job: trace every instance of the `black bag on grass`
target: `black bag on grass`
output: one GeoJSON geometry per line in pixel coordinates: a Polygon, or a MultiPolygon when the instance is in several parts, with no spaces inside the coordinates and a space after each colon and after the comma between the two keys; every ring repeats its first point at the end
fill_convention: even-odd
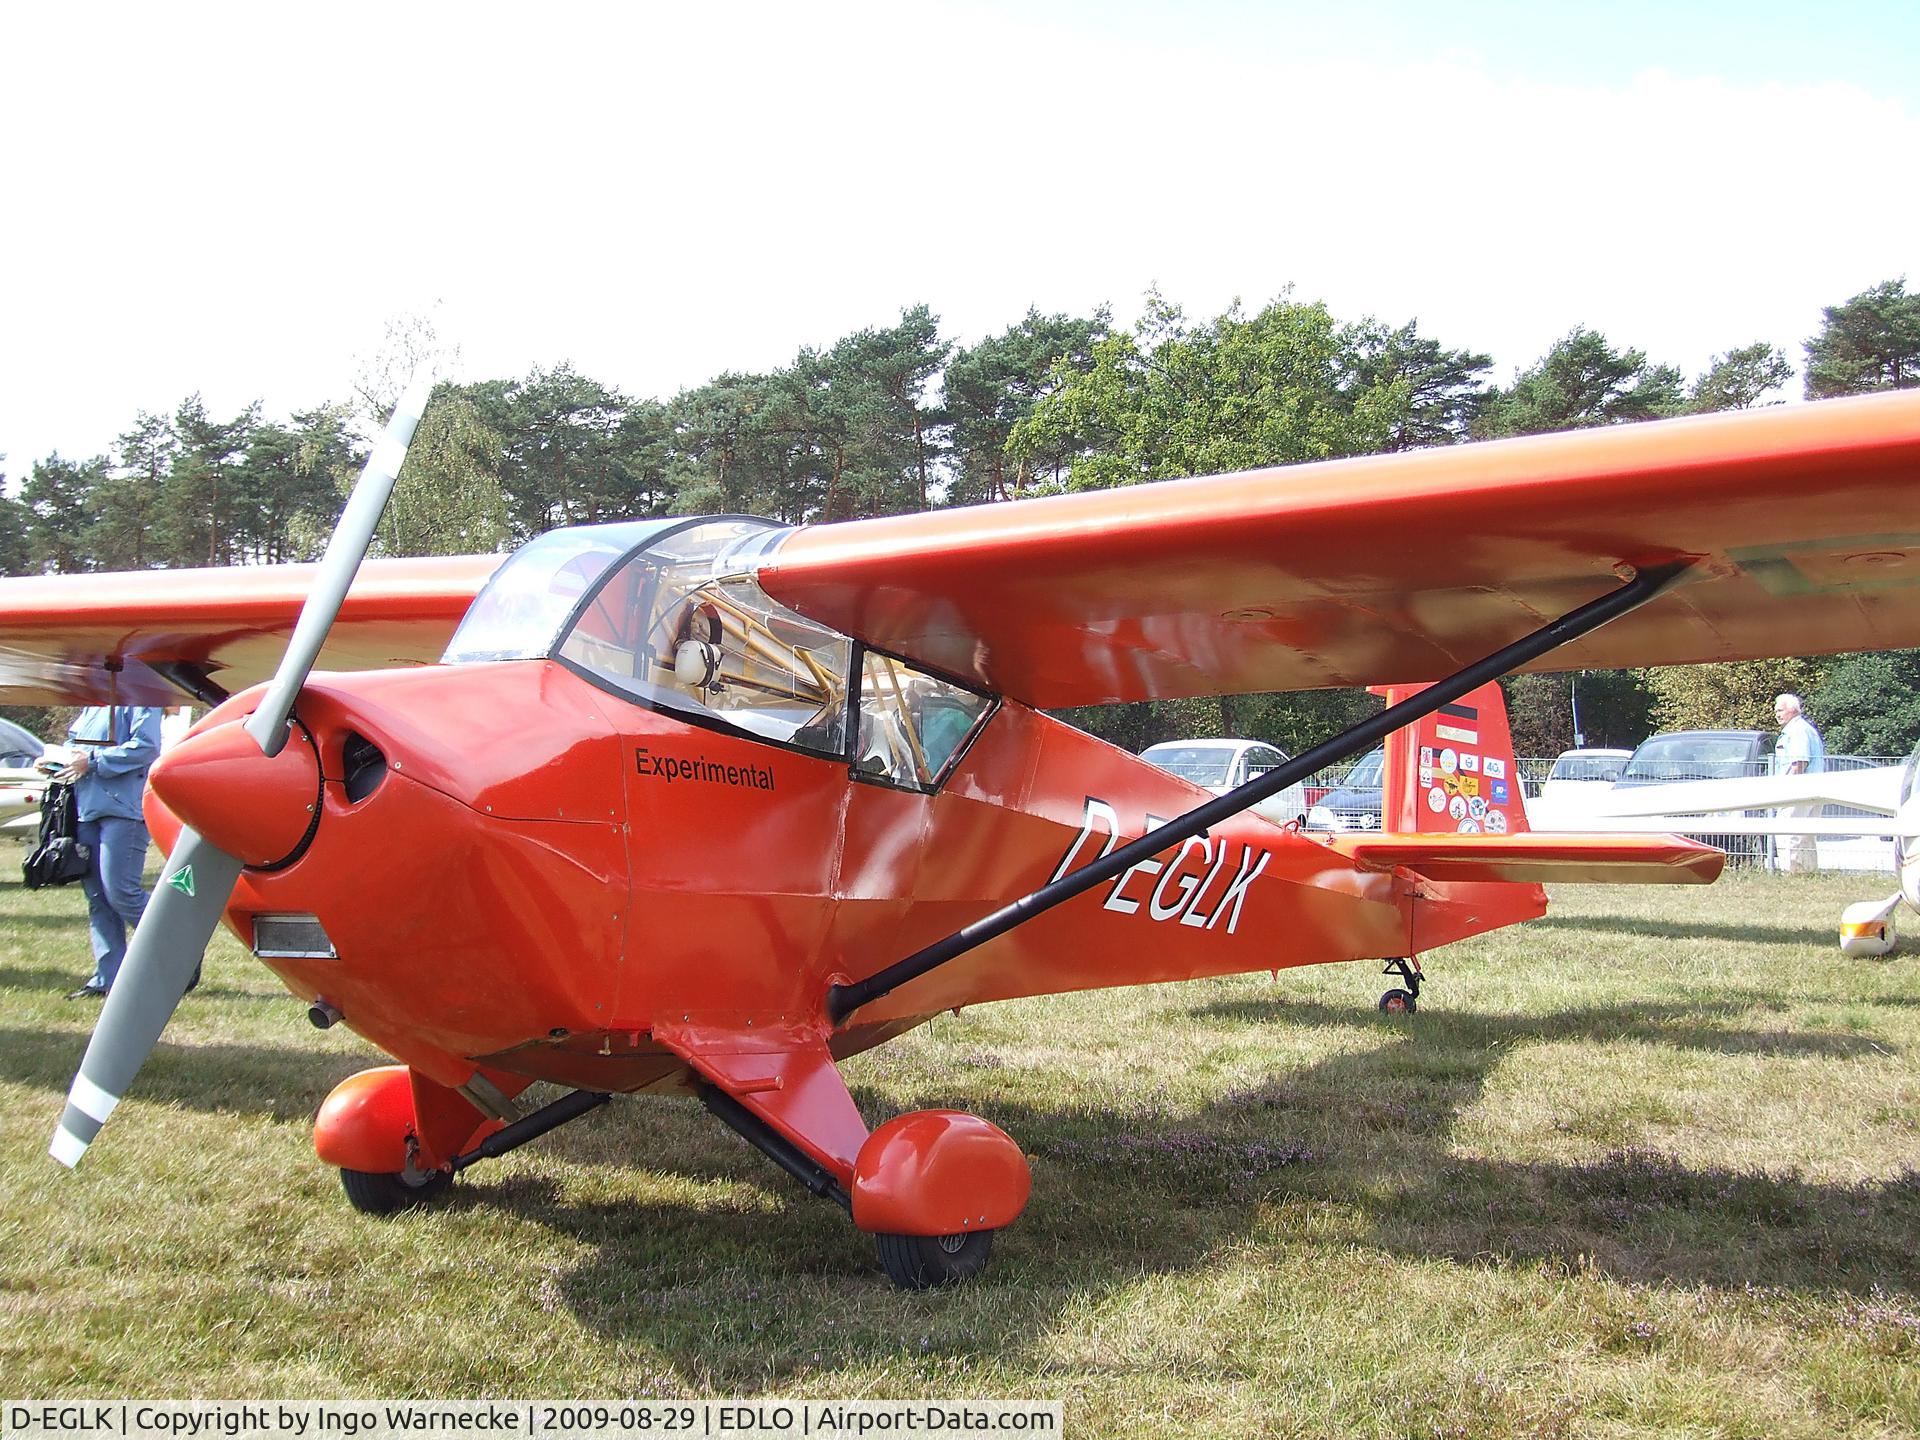
{"type": "Polygon", "coordinates": [[[49,782],[42,801],[38,844],[23,862],[23,883],[30,889],[70,884],[85,877],[92,864],[91,847],[77,840],[77,803],[72,786],[58,782],[49,782]]]}

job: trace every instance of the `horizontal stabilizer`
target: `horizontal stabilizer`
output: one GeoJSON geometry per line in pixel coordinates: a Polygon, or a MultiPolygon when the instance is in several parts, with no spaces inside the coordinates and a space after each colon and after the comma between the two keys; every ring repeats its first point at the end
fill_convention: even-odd
{"type": "Polygon", "coordinates": [[[1405,869],[1429,880],[1449,882],[1570,882],[1666,884],[1708,884],[1720,875],[1726,856],[1721,850],[1673,835],[1547,834],[1530,833],[1502,835],[1429,834],[1332,837],[1328,842],[1362,867],[1380,870],[1405,869]]]}

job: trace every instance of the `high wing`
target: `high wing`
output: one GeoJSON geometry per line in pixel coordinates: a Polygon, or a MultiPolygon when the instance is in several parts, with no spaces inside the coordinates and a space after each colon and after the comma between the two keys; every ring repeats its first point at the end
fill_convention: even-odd
{"type": "Polygon", "coordinates": [[[762,586],[789,606],[885,650],[1043,708],[1192,695],[1434,680],[1612,588],[1625,571],[1690,560],[1685,579],[1653,602],[1532,664],[1533,669],[1606,668],[1920,646],[1920,393],[1902,393],[1361,458],[800,529],[781,540],[758,571],[762,586]]]}
{"type": "MultiPolygon", "coordinates": [[[[208,677],[229,693],[266,679],[275,669],[318,568],[310,564],[217,569],[37,576],[0,581],[0,694],[21,703],[115,703],[172,705],[182,698],[168,673],[208,677]],[[119,658],[122,668],[109,672],[110,658],[119,658]]],[[[436,661],[471,601],[502,560],[500,556],[370,560],[363,565],[317,660],[320,669],[362,669],[436,661]]]]}

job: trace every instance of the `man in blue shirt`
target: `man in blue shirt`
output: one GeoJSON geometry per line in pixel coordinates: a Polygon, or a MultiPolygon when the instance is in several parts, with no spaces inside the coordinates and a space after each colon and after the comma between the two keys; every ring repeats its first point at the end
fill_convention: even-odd
{"type": "MultiPolygon", "coordinates": [[[[1775,708],[1776,719],[1781,727],[1775,750],[1774,772],[1777,776],[1823,773],[1825,769],[1824,743],[1816,728],[1803,715],[1801,698],[1790,692],[1777,696],[1775,708]]],[[[1793,873],[1811,873],[1818,870],[1817,841],[1813,835],[1785,836],[1789,871],[1793,873]]],[[[1781,818],[1811,818],[1823,808],[1817,804],[1782,807],[1777,813],[1781,818]]]]}
{"type": "Polygon", "coordinates": [[[149,899],[141,884],[149,838],[141,807],[147,772],[160,752],[162,711],[158,708],[97,706],[84,709],[69,728],[67,739],[76,756],[56,777],[74,785],[79,824],[76,837],[91,848],[92,867],[81,883],[88,902],[94,969],[91,979],[66,997],[104,996],[112,985],[127,951],[127,927],[137,925],[149,899]]]}

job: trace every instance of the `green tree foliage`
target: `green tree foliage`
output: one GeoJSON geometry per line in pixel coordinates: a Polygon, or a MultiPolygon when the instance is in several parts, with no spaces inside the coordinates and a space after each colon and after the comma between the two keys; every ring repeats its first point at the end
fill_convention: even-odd
{"type": "Polygon", "coordinates": [[[1395,451],[1452,443],[1465,439],[1483,396],[1482,374],[1492,367],[1491,357],[1483,354],[1445,349],[1437,340],[1420,336],[1413,320],[1394,330],[1369,319],[1348,331],[1356,387],[1389,395],[1387,431],[1380,448],[1395,451]]]}
{"type": "Polygon", "coordinates": [[[1821,730],[1829,752],[1890,756],[1906,755],[1920,740],[1920,649],[1839,656],[1827,662],[1819,680],[1805,697],[1808,716],[1821,730]]]}
{"type": "Polygon", "coordinates": [[[837,342],[826,354],[825,382],[840,435],[849,450],[823,502],[821,518],[891,513],[928,508],[931,499],[930,480],[944,414],[928,400],[928,384],[941,370],[952,348],[938,334],[938,321],[924,304],[903,311],[899,325],[881,330],[862,330],[837,342]]]}
{"type": "Polygon", "coordinates": [[[1627,670],[1587,671],[1517,675],[1501,681],[1517,756],[1554,756],[1575,746],[1633,748],[1650,732],[1654,696],[1643,678],[1646,672],[1627,670]],[[1575,732],[1574,712],[1577,695],[1579,730],[1575,732]]]}
{"type": "Polygon", "coordinates": [[[1657,668],[1644,672],[1654,697],[1652,719],[1660,730],[1728,728],[1774,730],[1774,701],[1779,693],[1790,692],[1806,696],[1818,688],[1819,663],[1806,658],[1772,658],[1751,661],[1657,668]]]}
{"type": "Polygon", "coordinates": [[[1770,394],[1782,388],[1793,375],[1792,367],[1781,350],[1764,342],[1755,343],[1716,356],[1690,389],[1685,408],[1692,414],[1754,407],[1770,394]]]}
{"type": "Polygon", "coordinates": [[[1541,433],[1651,419],[1680,413],[1684,406],[1680,372],[1672,366],[1650,364],[1643,351],[1616,351],[1603,336],[1584,327],[1576,327],[1531,368],[1520,373],[1510,388],[1489,392],[1472,427],[1476,437],[1487,438],[1541,433]]]}
{"type": "Polygon", "coordinates": [[[6,495],[7,481],[4,471],[0,471],[0,575],[20,575],[32,573],[32,553],[29,536],[32,513],[25,504],[6,495]]]}
{"type": "Polygon", "coordinates": [[[492,413],[480,407],[482,422],[504,441],[502,478],[516,532],[527,536],[558,526],[629,518],[632,512],[630,479],[620,441],[630,401],[624,395],[563,365],[550,370],[535,370],[525,381],[495,392],[500,406],[492,413]]]}
{"type": "Polygon", "coordinates": [[[162,532],[167,482],[179,447],[170,417],[140,412],[133,427],[118,437],[112,462],[85,539],[98,568],[112,570],[142,569],[169,559],[162,532]]]}
{"type": "Polygon", "coordinates": [[[160,506],[160,540],[173,563],[218,566],[260,558],[248,550],[257,533],[250,510],[254,499],[247,486],[245,471],[250,434],[260,415],[257,403],[227,422],[212,419],[197,393],[181,403],[171,422],[178,448],[172,459],[160,506]]]}
{"type": "Polygon", "coordinates": [[[730,373],[677,397],[666,411],[672,449],[661,468],[676,490],[670,506],[674,513],[749,512],[798,524],[923,509],[930,501],[945,445],[945,420],[931,387],[950,350],[926,306],[907,308],[896,326],[858,331],[825,350],[803,349],[790,367],[762,375],[730,373]]]}
{"type": "Polygon", "coordinates": [[[1807,398],[1826,398],[1920,385],[1920,294],[1907,294],[1904,277],[1872,287],[1842,304],[1824,308],[1822,331],[1805,342],[1806,361],[1805,392],[1807,398]]]}
{"type": "MultiPolygon", "coordinates": [[[[492,552],[506,548],[512,538],[506,494],[499,478],[502,446],[498,435],[486,425],[472,399],[451,386],[440,386],[424,412],[381,525],[378,546],[388,555],[430,555],[492,552]]],[[[350,492],[353,474],[346,466],[340,499],[350,492]]]]}
{"type": "Polygon", "coordinates": [[[1652,712],[1655,698],[1644,670],[1594,670],[1570,674],[1569,685],[1577,684],[1581,734],[1587,747],[1633,748],[1653,730],[1652,712]]]}
{"type": "Polygon", "coordinates": [[[1094,346],[1092,367],[1071,375],[1014,427],[1007,450],[1016,461],[1031,463],[1077,440],[1085,447],[1070,462],[1069,488],[1086,489],[1368,453],[1383,448],[1408,406],[1408,388],[1382,374],[1370,377],[1362,369],[1365,327],[1338,325],[1322,303],[1302,304],[1283,297],[1249,318],[1236,305],[1211,322],[1194,325],[1156,293],[1135,332],[1112,334],[1094,346]]]}
{"type": "MultiPolygon", "coordinates": [[[[674,492],[672,514],[749,513],[756,510],[755,499],[765,495],[770,472],[763,434],[763,413],[770,408],[772,378],[728,371],[702,387],[679,394],[668,408],[674,458],[670,462],[670,479],[674,492]]],[[[758,512],[778,518],[789,518],[784,508],[769,507],[758,512]]]]}
{"type": "Polygon", "coordinates": [[[70,573],[95,568],[95,560],[85,544],[94,522],[99,493],[107,478],[107,465],[104,457],[77,464],[63,459],[56,453],[44,461],[36,462],[22,490],[21,500],[28,512],[26,535],[30,566],[36,572],[70,573]]]}
{"type": "Polygon", "coordinates": [[[1054,449],[1017,459],[1008,454],[1008,441],[1016,425],[1025,420],[1041,400],[1093,366],[1092,348],[1109,333],[1110,315],[1104,307],[1087,320],[1061,315],[1043,316],[1031,308],[1024,319],[1004,333],[955,352],[942,377],[950,432],[950,478],[944,497],[949,504],[970,504],[1018,497],[1036,474],[1057,488],[1073,457],[1087,447],[1087,438],[1077,434],[1057,435],[1054,449]]]}
{"type": "Polygon", "coordinates": [[[358,456],[347,428],[348,412],[346,406],[331,406],[294,415],[291,427],[272,423],[257,424],[249,434],[241,476],[241,503],[236,516],[236,538],[251,561],[272,563],[304,557],[306,546],[296,547],[295,535],[305,533],[328,534],[341,506],[339,479],[356,473],[358,456]]]}
{"type": "Polygon", "coordinates": [[[1262,740],[1295,756],[1382,709],[1384,702],[1364,689],[1333,689],[1308,692],[1213,696],[1071,708],[1056,712],[1060,718],[1132,753],[1161,741],[1210,736],[1226,736],[1262,740]]]}

